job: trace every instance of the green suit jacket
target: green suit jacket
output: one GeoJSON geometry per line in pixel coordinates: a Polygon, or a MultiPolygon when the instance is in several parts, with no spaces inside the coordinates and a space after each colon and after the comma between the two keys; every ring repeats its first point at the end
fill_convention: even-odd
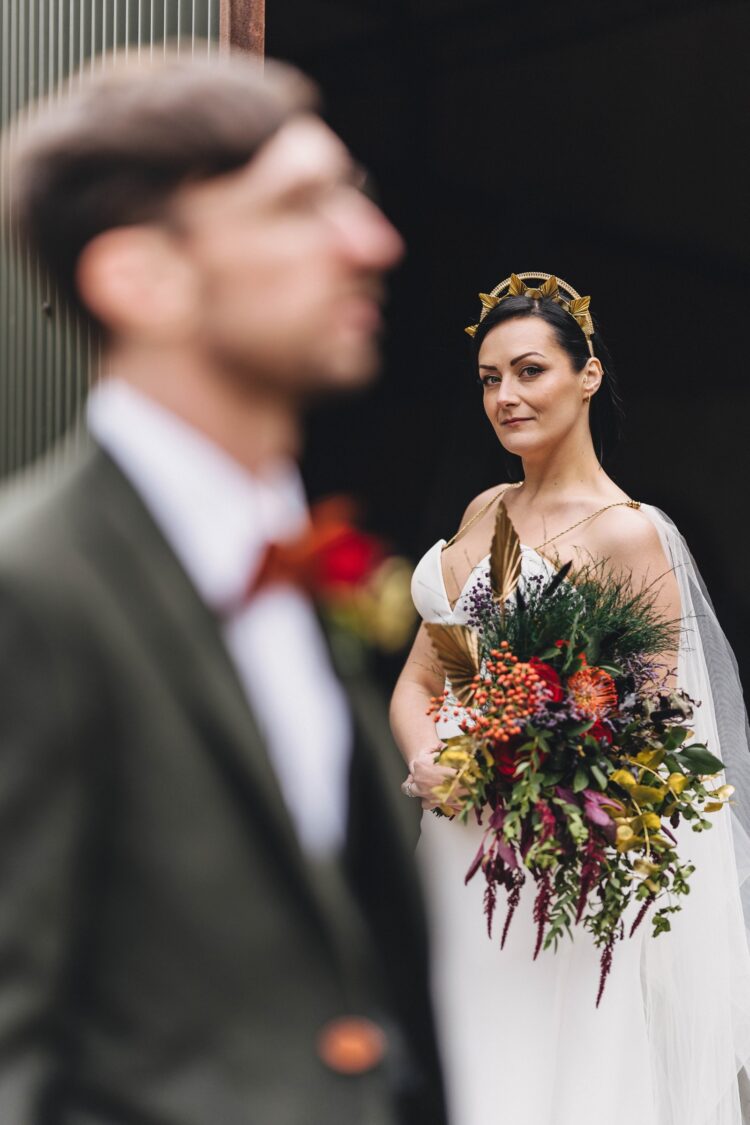
{"type": "Polygon", "coordinates": [[[350,701],[356,732],[350,783],[350,819],[346,856],[334,870],[312,865],[301,851],[259,733],[212,613],[204,605],[135,491],[105,454],[94,445],[72,459],[62,476],[39,473],[8,491],[0,509],[0,1123],[8,1125],[321,1125],[328,1122],[439,1125],[445,1118],[428,991],[426,932],[413,861],[413,807],[399,795],[400,765],[381,706],[366,676],[348,662],[337,669],[350,701]],[[318,1034],[327,1021],[352,1014],[376,1020],[388,1037],[385,1061],[359,1075],[342,1074],[321,1061],[318,1034]]]}

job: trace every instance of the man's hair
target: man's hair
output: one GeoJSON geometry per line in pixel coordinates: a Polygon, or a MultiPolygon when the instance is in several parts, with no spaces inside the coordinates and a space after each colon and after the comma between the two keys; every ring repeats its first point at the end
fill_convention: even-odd
{"type": "Polygon", "coordinates": [[[96,73],[74,76],[63,92],[38,105],[5,155],[11,164],[10,219],[26,245],[38,255],[66,296],[88,316],[75,287],[76,261],[88,242],[107,229],[160,219],[174,193],[184,185],[240,169],[289,117],[316,108],[316,87],[292,67],[235,56],[195,59],[171,53],[150,60],[129,60],[111,55],[96,73]]]}

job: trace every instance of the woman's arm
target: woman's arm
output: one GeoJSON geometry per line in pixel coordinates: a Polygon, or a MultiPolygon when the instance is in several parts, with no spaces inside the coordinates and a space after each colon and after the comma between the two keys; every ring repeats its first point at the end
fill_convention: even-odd
{"type": "Polygon", "coordinates": [[[435,753],[443,747],[436,734],[433,716],[426,714],[432,698],[442,694],[444,686],[444,675],[437,659],[426,629],[422,623],[394,690],[390,708],[390,721],[395,740],[407,763],[413,796],[421,798],[424,808],[434,808],[433,789],[456,771],[435,765],[435,753]]]}
{"type": "Polygon", "coordinates": [[[424,624],[419,629],[393,693],[390,710],[391,727],[396,741],[408,765],[425,748],[433,749],[439,744],[432,716],[426,714],[432,698],[440,695],[444,687],[444,676],[424,624]]]}
{"type": "MultiPolygon", "coordinates": [[[[445,676],[423,623],[420,628],[395,688],[391,703],[390,718],[393,734],[407,764],[413,794],[422,798],[424,807],[433,807],[432,790],[455,771],[446,767],[439,767],[434,765],[435,753],[443,746],[436,734],[433,718],[426,714],[432,698],[441,695],[444,688],[445,676]]],[[[464,528],[504,486],[496,486],[482,492],[470,502],[460,521],[459,528],[464,528]]]]}

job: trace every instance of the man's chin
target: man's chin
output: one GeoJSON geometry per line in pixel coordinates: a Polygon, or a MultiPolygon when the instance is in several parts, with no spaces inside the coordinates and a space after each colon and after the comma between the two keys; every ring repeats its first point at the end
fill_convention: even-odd
{"type": "Polygon", "coordinates": [[[352,346],[333,349],[322,359],[319,370],[319,386],[321,392],[354,390],[368,385],[378,376],[381,366],[381,351],[375,342],[369,341],[365,343],[359,342],[352,346]]]}
{"type": "Polygon", "coordinates": [[[325,344],[317,340],[314,348],[285,350],[283,354],[269,352],[253,355],[224,352],[212,354],[213,364],[224,370],[241,385],[278,396],[296,398],[318,398],[329,394],[344,393],[368,386],[378,376],[381,366],[381,355],[377,340],[359,333],[348,334],[348,339],[330,338],[325,344]]]}

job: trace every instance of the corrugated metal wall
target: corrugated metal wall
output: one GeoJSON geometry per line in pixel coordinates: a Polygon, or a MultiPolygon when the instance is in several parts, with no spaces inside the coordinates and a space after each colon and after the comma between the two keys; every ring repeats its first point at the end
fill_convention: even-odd
{"type": "MultiPolygon", "coordinates": [[[[168,41],[191,53],[218,51],[221,0],[0,0],[0,127],[16,119],[29,101],[54,89],[66,75],[87,66],[102,66],[101,53],[120,48],[129,52],[157,52],[168,41]]],[[[95,344],[63,304],[35,260],[22,260],[5,220],[0,225],[0,476],[6,476],[35,458],[74,422],[90,375],[99,363],[95,344]]],[[[0,205],[4,214],[8,183],[5,167],[0,176],[0,205]]]]}

